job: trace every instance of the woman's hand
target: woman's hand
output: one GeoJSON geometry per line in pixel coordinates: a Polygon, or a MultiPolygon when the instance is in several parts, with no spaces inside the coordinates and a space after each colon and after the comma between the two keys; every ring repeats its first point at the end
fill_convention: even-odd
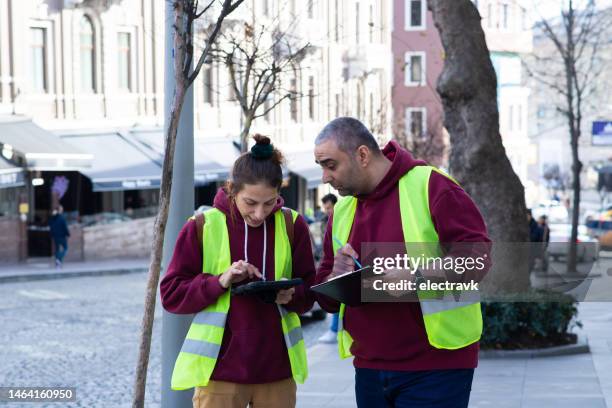
{"type": "MultiPolygon", "coordinates": [[[[283,305],[289,303],[292,299],[293,296],[295,292],[295,288],[293,286],[292,288],[279,290],[277,293],[276,302],[278,304],[283,305]]],[[[286,280],[286,278],[282,278],[281,280],[286,280]]]]}
{"type": "Polygon", "coordinates": [[[253,277],[261,278],[262,276],[258,269],[254,266],[242,260],[234,262],[224,273],[220,275],[219,280],[220,285],[224,288],[228,288],[234,283],[240,282],[248,278],[255,278],[253,277]]]}

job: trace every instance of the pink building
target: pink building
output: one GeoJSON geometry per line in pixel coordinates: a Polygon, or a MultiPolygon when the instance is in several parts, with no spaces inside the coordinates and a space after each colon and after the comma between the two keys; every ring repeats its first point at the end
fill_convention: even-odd
{"type": "Polygon", "coordinates": [[[392,104],[394,113],[393,122],[393,136],[417,156],[439,166],[444,164],[445,149],[441,101],[435,89],[437,79],[442,70],[444,55],[442,46],[430,12],[427,9],[427,0],[394,0],[392,40],[393,70],[392,104]]]}

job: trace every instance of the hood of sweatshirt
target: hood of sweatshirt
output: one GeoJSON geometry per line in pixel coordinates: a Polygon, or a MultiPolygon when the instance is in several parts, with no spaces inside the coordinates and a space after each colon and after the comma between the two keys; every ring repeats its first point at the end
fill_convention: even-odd
{"type": "Polygon", "coordinates": [[[364,195],[359,195],[357,198],[361,200],[379,200],[384,198],[390,194],[395,189],[400,178],[415,166],[426,165],[426,161],[414,159],[410,153],[399,145],[397,142],[392,140],[384,148],[382,152],[387,159],[391,161],[391,166],[385,176],[371,193],[364,195]]]}

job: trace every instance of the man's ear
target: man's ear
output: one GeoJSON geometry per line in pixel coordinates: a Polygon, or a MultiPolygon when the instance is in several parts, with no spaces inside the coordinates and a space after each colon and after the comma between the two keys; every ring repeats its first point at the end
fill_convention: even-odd
{"type": "Polygon", "coordinates": [[[367,167],[367,166],[371,160],[371,156],[372,154],[370,150],[367,146],[363,145],[362,145],[358,147],[357,152],[357,159],[361,167],[367,167]]]}

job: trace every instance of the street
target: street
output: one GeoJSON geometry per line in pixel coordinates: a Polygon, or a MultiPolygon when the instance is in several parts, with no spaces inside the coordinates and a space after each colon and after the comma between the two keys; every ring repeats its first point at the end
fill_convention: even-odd
{"type": "MultiPolygon", "coordinates": [[[[138,273],[128,275],[93,277],[0,284],[0,320],[3,324],[0,333],[0,385],[5,386],[55,386],[76,387],[77,402],[69,406],[82,407],[131,407],[131,400],[146,282],[146,274],[138,273]]],[[[161,366],[161,306],[158,302],[156,311],[145,406],[152,407],[160,406],[161,366]]],[[[326,328],[326,322],[305,319],[304,334],[307,347],[311,347],[326,328]]],[[[45,404],[27,404],[33,407],[45,406],[57,408],[58,404],[49,403],[45,404]]]]}

